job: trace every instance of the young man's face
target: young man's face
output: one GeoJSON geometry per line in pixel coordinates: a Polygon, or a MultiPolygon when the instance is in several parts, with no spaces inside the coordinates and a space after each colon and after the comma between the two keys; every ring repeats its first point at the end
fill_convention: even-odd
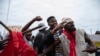
{"type": "Polygon", "coordinates": [[[58,24],[56,19],[54,18],[50,19],[50,20],[48,24],[51,28],[53,28],[58,24]]]}
{"type": "Polygon", "coordinates": [[[26,39],[29,40],[31,38],[32,34],[32,32],[29,32],[25,34],[26,39]]]}
{"type": "Polygon", "coordinates": [[[74,22],[72,21],[68,23],[67,23],[64,28],[69,31],[71,32],[76,30],[75,25],[74,27],[74,22]]]}

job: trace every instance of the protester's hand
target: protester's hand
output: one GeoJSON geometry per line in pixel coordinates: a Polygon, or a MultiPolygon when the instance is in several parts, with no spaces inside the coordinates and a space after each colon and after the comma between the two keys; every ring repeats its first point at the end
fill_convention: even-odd
{"type": "Polygon", "coordinates": [[[59,24],[61,27],[64,27],[64,24],[67,22],[64,21],[59,24]]]}
{"type": "Polygon", "coordinates": [[[5,41],[5,40],[1,41],[0,42],[0,50],[4,49],[7,44],[5,41]]]}
{"type": "Polygon", "coordinates": [[[4,49],[6,47],[7,43],[0,43],[0,50],[4,49]]]}
{"type": "Polygon", "coordinates": [[[54,28],[59,29],[64,27],[64,23],[66,22],[62,22],[54,28]]]}
{"type": "Polygon", "coordinates": [[[0,44],[0,50],[4,49],[5,46],[0,44]]]}
{"type": "Polygon", "coordinates": [[[12,38],[10,38],[0,41],[0,50],[4,49],[7,44],[7,41],[12,38]]]}
{"type": "Polygon", "coordinates": [[[97,48],[90,46],[86,48],[86,50],[81,51],[83,52],[87,52],[91,54],[95,52],[96,52],[97,48]]]}
{"type": "Polygon", "coordinates": [[[35,19],[37,21],[41,21],[43,19],[39,16],[36,16],[35,19]]]}
{"type": "Polygon", "coordinates": [[[0,44],[3,44],[10,39],[12,38],[10,38],[0,41],[0,44]]]}
{"type": "Polygon", "coordinates": [[[51,32],[53,34],[55,34],[55,32],[64,27],[64,23],[66,22],[62,22],[56,26],[51,32]]]}

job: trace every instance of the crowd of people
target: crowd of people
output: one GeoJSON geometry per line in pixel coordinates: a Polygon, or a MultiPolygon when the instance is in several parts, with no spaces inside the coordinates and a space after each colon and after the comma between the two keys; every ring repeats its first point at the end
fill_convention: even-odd
{"type": "Polygon", "coordinates": [[[41,23],[37,26],[31,29],[30,28],[30,27],[34,22],[39,21],[37,22],[44,20],[39,16],[37,16],[34,18],[24,26],[23,27],[21,31],[19,32],[12,31],[12,30],[7,27],[7,25],[5,25],[1,20],[0,22],[1,26],[2,26],[9,32],[9,36],[8,34],[7,39],[2,39],[4,38],[0,35],[1,40],[0,41],[0,56],[88,56],[88,53],[95,53],[97,50],[97,48],[89,37],[87,33],[82,29],[77,29],[74,24],[74,21],[70,18],[62,18],[61,22],[58,24],[57,19],[53,16],[51,16],[47,18],[47,22],[49,27],[47,28],[49,28],[48,30],[44,23],[41,23]],[[37,28],[38,30],[38,32],[36,36],[32,36],[32,31],[36,30],[37,28]]]}

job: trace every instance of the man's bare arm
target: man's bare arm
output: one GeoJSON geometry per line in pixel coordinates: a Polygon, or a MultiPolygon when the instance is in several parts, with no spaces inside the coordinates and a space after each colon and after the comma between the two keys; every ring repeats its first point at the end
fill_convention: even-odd
{"type": "Polygon", "coordinates": [[[10,34],[11,30],[1,21],[0,22],[0,23],[10,34]]]}
{"type": "Polygon", "coordinates": [[[23,32],[27,30],[32,24],[33,23],[36,21],[41,21],[43,19],[39,16],[37,16],[34,18],[23,27],[21,31],[23,32]]]}
{"type": "Polygon", "coordinates": [[[38,26],[28,30],[21,32],[24,34],[37,29],[42,27],[42,25],[38,26]]]}
{"type": "Polygon", "coordinates": [[[87,34],[85,32],[84,37],[85,35],[85,40],[88,44],[88,47],[87,45],[86,50],[83,50],[83,52],[93,53],[98,49],[96,47],[91,40],[87,34]]]}
{"type": "Polygon", "coordinates": [[[60,29],[64,27],[64,23],[66,22],[61,22],[60,24],[56,26],[52,31],[51,29],[51,33],[54,34],[60,29]]]}

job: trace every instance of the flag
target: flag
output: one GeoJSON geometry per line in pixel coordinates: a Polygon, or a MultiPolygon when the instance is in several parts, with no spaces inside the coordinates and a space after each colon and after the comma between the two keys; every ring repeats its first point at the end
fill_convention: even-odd
{"type": "Polygon", "coordinates": [[[21,32],[17,32],[11,31],[10,35],[9,36],[10,40],[9,38],[7,45],[4,49],[0,54],[0,56],[37,56],[37,55],[34,49],[25,42],[23,34],[21,32]]]}

